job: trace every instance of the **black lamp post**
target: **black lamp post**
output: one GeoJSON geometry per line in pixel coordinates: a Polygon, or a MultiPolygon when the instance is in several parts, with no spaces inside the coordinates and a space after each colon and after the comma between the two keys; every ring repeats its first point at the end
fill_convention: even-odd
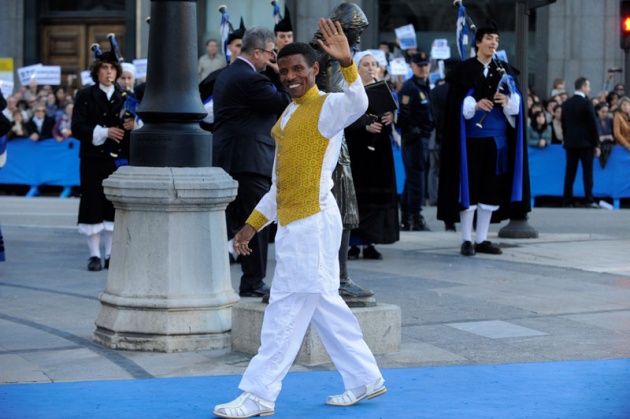
{"type": "Polygon", "coordinates": [[[138,112],[144,123],[143,127],[131,132],[130,159],[130,166],[163,167],[211,167],[212,158],[211,135],[199,127],[199,121],[207,115],[198,92],[197,57],[197,29],[196,12],[197,2],[190,0],[152,0],[151,5],[151,17],[149,39],[146,91],[138,112]]]}
{"type": "MultiPolygon", "coordinates": [[[[528,68],[527,64],[528,48],[528,41],[529,11],[536,8],[550,4],[557,0],[516,0],[516,22],[515,33],[516,43],[515,47],[516,51],[516,67],[520,70],[519,81],[523,103],[523,107],[527,103],[528,89],[528,68]]],[[[509,224],[499,230],[499,237],[508,238],[538,238],[538,232],[528,224],[527,219],[528,219],[527,212],[522,208],[529,205],[519,205],[518,203],[510,209],[510,219],[509,224]]],[[[523,179],[524,187],[529,189],[529,179],[523,179]]],[[[526,152],[524,164],[528,164],[526,152]]]]}

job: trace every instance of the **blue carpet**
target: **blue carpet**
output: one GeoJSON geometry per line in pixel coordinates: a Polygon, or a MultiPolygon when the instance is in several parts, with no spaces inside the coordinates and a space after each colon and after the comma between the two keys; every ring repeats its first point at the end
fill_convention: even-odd
{"type": "MultiPolygon", "coordinates": [[[[284,388],[276,405],[275,418],[359,418],[363,419],[432,418],[484,419],[489,418],[517,418],[630,419],[630,359],[583,361],[495,365],[393,369],[382,370],[389,393],[348,408],[329,407],[324,404],[326,395],[342,392],[341,379],[336,371],[290,373],[284,381],[284,388]]],[[[212,376],[206,377],[63,383],[0,385],[0,418],[213,418],[212,409],[215,404],[226,402],[238,396],[239,376],[212,376]]]]}

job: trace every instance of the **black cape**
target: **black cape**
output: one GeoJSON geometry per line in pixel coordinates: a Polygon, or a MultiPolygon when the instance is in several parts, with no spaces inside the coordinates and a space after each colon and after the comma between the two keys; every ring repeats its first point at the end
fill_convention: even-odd
{"type": "MultiPolygon", "coordinates": [[[[477,87],[478,79],[482,76],[483,66],[476,58],[470,58],[457,66],[448,74],[447,81],[450,85],[445,113],[445,129],[441,147],[437,219],[447,222],[459,222],[459,212],[463,209],[459,203],[460,179],[460,138],[461,106],[470,89],[477,87]]],[[[531,211],[529,175],[527,153],[527,141],[523,142],[523,149],[522,200],[517,202],[511,202],[512,180],[513,175],[516,138],[516,129],[509,126],[508,131],[508,158],[509,164],[507,173],[503,176],[502,183],[500,208],[493,212],[492,222],[499,222],[508,218],[519,219],[526,218],[526,214],[531,211]]],[[[507,73],[516,79],[518,71],[503,61],[502,63],[507,73]]],[[[524,100],[521,100],[521,114],[525,115],[524,100]]]]}

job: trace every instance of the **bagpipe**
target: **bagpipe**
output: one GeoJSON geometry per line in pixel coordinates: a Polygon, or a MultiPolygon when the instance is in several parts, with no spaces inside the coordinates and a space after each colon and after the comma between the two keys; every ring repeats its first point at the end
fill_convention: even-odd
{"type": "MultiPolygon", "coordinates": [[[[139,104],[137,98],[130,94],[127,89],[118,84],[116,80],[108,79],[115,89],[123,98],[123,103],[119,115],[119,128],[124,128],[124,121],[131,118],[136,122],[138,118],[137,111],[139,104]]],[[[115,34],[111,33],[107,35],[107,37],[111,46],[111,51],[115,56],[116,60],[120,63],[124,61],[117,41],[115,38],[115,34]]],[[[110,152],[110,157],[118,158],[122,150],[122,141],[112,146],[110,152]]],[[[96,43],[91,46],[95,59],[103,55],[99,45],[96,43]]]]}
{"type": "MultiPolygon", "coordinates": [[[[497,86],[496,93],[501,93],[509,97],[513,93],[518,92],[515,82],[512,76],[507,73],[503,65],[496,55],[492,57],[492,61],[494,62],[497,67],[497,71],[501,74],[501,78],[497,86]]],[[[483,123],[489,112],[486,112],[475,125],[481,129],[483,127],[483,123]]]]}

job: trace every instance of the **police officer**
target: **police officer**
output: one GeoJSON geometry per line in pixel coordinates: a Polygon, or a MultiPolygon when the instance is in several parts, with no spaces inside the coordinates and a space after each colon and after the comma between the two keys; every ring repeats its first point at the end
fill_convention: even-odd
{"type": "Polygon", "coordinates": [[[412,78],[404,82],[399,94],[400,98],[400,109],[398,124],[402,131],[402,156],[405,173],[405,181],[401,201],[401,231],[430,231],[424,218],[421,214],[426,188],[426,181],[425,172],[428,168],[428,144],[434,128],[434,122],[431,110],[429,81],[430,59],[427,53],[419,52],[411,55],[411,66],[414,74],[412,78]]]}

